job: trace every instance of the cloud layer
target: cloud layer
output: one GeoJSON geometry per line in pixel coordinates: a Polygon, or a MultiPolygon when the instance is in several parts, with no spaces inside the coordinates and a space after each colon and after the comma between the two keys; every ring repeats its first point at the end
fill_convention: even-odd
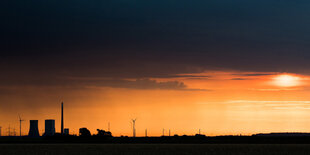
{"type": "MultiPolygon", "coordinates": [[[[1,31],[0,54],[1,83],[28,83],[45,84],[62,81],[56,78],[69,76],[76,77],[96,77],[124,79],[173,78],[180,74],[200,73],[207,70],[234,70],[260,72],[289,72],[309,74],[310,47],[308,43],[310,22],[308,17],[310,1],[294,1],[259,0],[250,1],[242,0],[207,1],[165,0],[138,1],[112,0],[87,2],[82,0],[62,1],[29,1],[25,2],[7,1],[0,2],[3,23],[0,27],[1,31]]],[[[264,74],[252,74],[243,76],[259,76],[264,74]]]]}

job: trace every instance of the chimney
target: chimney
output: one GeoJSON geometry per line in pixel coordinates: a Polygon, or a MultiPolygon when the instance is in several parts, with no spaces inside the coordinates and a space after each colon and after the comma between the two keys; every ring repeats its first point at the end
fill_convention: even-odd
{"type": "Polygon", "coordinates": [[[65,134],[64,133],[64,126],[63,113],[63,101],[61,104],[61,135],[65,134]]]}

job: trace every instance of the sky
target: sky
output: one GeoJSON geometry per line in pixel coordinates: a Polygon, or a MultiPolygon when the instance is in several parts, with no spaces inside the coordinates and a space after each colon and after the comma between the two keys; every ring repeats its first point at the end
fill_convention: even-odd
{"type": "Polygon", "coordinates": [[[45,119],[56,119],[56,131],[60,132],[60,104],[63,100],[65,107],[65,127],[70,128],[71,133],[78,134],[78,128],[87,127],[94,133],[98,129],[107,129],[110,121],[112,134],[116,136],[125,135],[132,135],[130,119],[136,118],[137,136],[143,136],[146,128],[151,136],[161,136],[163,128],[173,134],[196,134],[200,128],[205,135],[248,134],[267,132],[309,132],[310,104],[309,88],[310,46],[310,23],[309,12],[310,2],[305,0],[290,1],[286,0],[220,0],[216,1],[194,0],[107,0],[101,1],[97,0],[41,1],[31,0],[25,1],[5,0],[0,2],[1,23],[0,28],[0,126],[2,126],[2,135],[6,135],[9,127],[19,129],[18,114],[24,119],[22,131],[25,136],[29,131],[29,120],[35,119],[39,120],[39,129],[42,134],[45,119]]]}

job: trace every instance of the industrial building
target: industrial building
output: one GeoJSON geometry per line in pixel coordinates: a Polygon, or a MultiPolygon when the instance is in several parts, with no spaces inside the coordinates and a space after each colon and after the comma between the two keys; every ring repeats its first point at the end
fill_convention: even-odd
{"type": "Polygon", "coordinates": [[[65,128],[64,131],[64,135],[69,135],[69,128],[65,128]]]}

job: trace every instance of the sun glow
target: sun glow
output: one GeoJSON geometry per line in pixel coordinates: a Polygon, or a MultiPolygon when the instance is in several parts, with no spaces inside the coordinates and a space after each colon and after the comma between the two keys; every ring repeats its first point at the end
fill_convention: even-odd
{"type": "Polygon", "coordinates": [[[275,77],[273,80],[274,80],[274,84],[278,86],[285,87],[291,87],[300,85],[300,79],[299,77],[285,74],[284,75],[280,75],[275,77]]]}

